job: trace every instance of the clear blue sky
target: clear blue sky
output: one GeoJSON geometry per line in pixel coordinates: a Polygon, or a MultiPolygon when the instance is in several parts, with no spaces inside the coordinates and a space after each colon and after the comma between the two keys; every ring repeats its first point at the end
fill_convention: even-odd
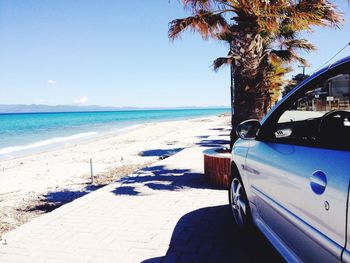
{"type": "MultiPolygon", "coordinates": [[[[226,68],[217,73],[212,70],[211,65],[214,58],[227,54],[227,49],[224,44],[213,41],[203,41],[197,34],[185,33],[182,38],[172,43],[167,39],[168,22],[176,18],[183,17],[189,14],[182,9],[177,0],[127,1],[103,0],[0,0],[0,104],[46,104],[50,105],[65,104],[92,104],[108,106],[137,106],[142,107],[165,106],[169,107],[188,106],[229,105],[229,70],[226,68]]],[[[313,71],[350,41],[350,27],[348,21],[341,30],[325,29],[316,29],[313,35],[307,37],[317,45],[318,51],[306,56],[310,61],[312,66],[307,72],[313,71]]],[[[344,0],[338,0],[343,10],[349,16],[350,5],[344,0]]],[[[350,54],[349,47],[339,57],[350,54]]],[[[297,72],[302,70],[296,67],[297,72]]]]}

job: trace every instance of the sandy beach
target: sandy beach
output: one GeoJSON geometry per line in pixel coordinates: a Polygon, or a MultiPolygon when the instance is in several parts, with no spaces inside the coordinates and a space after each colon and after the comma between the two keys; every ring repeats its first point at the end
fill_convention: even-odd
{"type": "Polygon", "coordinates": [[[224,116],[217,117],[209,117],[187,120],[162,122],[142,124],[126,130],[117,134],[111,134],[58,149],[9,160],[0,161],[0,235],[28,221],[35,216],[51,211],[59,206],[111,182],[122,176],[129,174],[139,169],[177,152],[184,148],[194,145],[210,133],[210,128],[227,127],[230,117],[224,116]],[[95,183],[91,186],[90,159],[91,157],[95,183]]]}

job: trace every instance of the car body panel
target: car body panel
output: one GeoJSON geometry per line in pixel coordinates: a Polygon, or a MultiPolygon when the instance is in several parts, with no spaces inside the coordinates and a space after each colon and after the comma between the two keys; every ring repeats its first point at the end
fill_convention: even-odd
{"type": "Polygon", "coordinates": [[[302,260],[284,243],[265,223],[260,217],[257,211],[256,210],[256,206],[252,206],[251,208],[252,210],[253,220],[255,224],[258,228],[268,239],[273,245],[275,248],[283,257],[287,262],[302,262],[302,260]]]}

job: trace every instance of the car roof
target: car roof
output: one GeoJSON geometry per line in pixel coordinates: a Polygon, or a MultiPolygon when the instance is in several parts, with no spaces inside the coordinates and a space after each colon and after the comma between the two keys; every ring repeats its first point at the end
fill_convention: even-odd
{"type": "Polygon", "coordinates": [[[276,108],[291,96],[301,88],[307,83],[311,81],[319,76],[324,73],[338,66],[348,63],[350,63],[350,56],[348,56],[326,66],[312,74],[311,76],[304,80],[300,83],[294,88],[282,99],[268,112],[261,122],[262,123],[264,123],[267,118],[274,112],[276,108]]]}

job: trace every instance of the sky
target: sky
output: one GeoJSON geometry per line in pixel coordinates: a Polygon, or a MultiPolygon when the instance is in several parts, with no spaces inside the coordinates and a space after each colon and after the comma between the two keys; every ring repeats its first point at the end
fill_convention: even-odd
{"type": "MultiPolygon", "coordinates": [[[[181,38],[173,42],[168,39],[168,22],[191,14],[184,10],[177,0],[128,1],[114,0],[0,0],[0,104],[93,105],[122,107],[127,106],[143,107],[226,106],[230,105],[230,81],[229,68],[224,68],[217,72],[212,70],[212,63],[215,58],[227,55],[227,45],[213,40],[205,41],[197,34],[190,32],[184,33],[181,38]]],[[[306,69],[306,73],[311,73],[329,59],[350,41],[350,25],[348,21],[338,30],[322,28],[304,36],[316,45],[318,50],[310,54],[304,54],[312,66],[306,69]]],[[[345,0],[335,1],[349,21],[350,7],[345,0]]],[[[347,47],[336,59],[350,54],[350,47],[347,47]]],[[[294,65],[294,70],[290,76],[300,73],[302,69],[294,65]]]]}

